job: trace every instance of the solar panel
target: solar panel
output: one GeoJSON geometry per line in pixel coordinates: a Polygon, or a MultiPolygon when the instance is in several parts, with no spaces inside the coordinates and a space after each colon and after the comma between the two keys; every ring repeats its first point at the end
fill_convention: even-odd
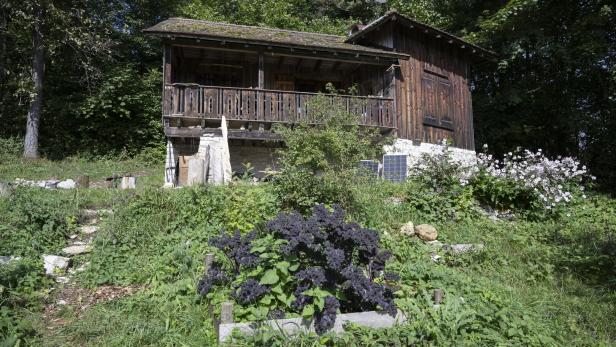
{"type": "Polygon", "coordinates": [[[406,180],[408,171],[407,155],[383,155],[383,178],[395,182],[401,182],[406,180]]]}
{"type": "Polygon", "coordinates": [[[378,177],[379,173],[379,167],[380,163],[378,161],[372,160],[361,160],[359,164],[359,167],[362,172],[363,173],[368,175],[372,177],[378,177]]]}

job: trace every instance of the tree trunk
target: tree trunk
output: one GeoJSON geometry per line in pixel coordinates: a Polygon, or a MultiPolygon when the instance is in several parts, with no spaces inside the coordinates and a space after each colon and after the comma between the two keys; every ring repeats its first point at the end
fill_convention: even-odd
{"type": "Polygon", "coordinates": [[[32,79],[34,86],[34,96],[30,104],[28,112],[25,138],[24,143],[24,158],[38,158],[38,148],[39,126],[42,109],[43,99],[43,81],[45,65],[42,22],[43,20],[43,9],[40,7],[36,9],[36,18],[33,27],[33,42],[32,65],[32,79]]]}

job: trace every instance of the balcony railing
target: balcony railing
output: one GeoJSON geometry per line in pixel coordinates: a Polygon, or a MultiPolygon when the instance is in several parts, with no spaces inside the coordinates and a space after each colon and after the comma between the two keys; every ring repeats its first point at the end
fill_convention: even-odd
{"type": "Polygon", "coordinates": [[[333,104],[339,104],[348,111],[358,116],[360,125],[388,128],[395,128],[394,100],[390,98],[322,94],[247,88],[237,88],[210,86],[204,86],[193,84],[180,84],[176,83],[165,85],[163,108],[163,115],[205,119],[220,119],[223,115],[228,120],[239,120],[269,123],[298,123],[302,121],[312,122],[313,118],[311,102],[320,95],[333,104]]]}

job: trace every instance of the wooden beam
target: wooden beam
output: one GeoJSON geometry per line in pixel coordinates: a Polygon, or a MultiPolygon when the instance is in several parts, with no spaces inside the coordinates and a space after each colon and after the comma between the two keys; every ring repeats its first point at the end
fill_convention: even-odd
{"type": "MultiPolygon", "coordinates": [[[[266,130],[228,129],[228,139],[252,140],[269,141],[282,141],[282,135],[266,130]]],[[[220,128],[196,128],[174,127],[165,127],[164,129],[166,137],[183,138],[199,138],[205,134],[210,134],[222,136],[222,132],[220,128]]]]}
{"type": "Polygon", "coordinates": [[[279,67],[277,68],[281,68],[283,65],[285,56],[284,58],[284,56],[280,56],[278,60],[277,66],[279,67]]]}
{"type": "MultiPolygon", "coordinates": [[[[317,54],[319,59],[326,61],[338,61],[356,64],[385,65],[391,63],[397,62],[399,58],[387,57],[383,56],[378,61],[375,56],[363,54],[359,52],[349,53],[340,53],[335,57],[332,52],[318,51],[317,54]],[[359,53],[359,57],[355,56],[359,53]]],[[[228,42],[222,47],[219,42],[215,42],[203,39],[199,45],[194,39],[179,39],[172,43],[174,46],[179,46],[226,51],[243,52],[256,54],[258,48],[254,46],[246,48],[241,45],[233,44],[228,42]]],[[[307,57],[314,58],[315,56],[311,50],[289,49],[273,47],[272,51],[268,53],[272,55],[298,58],[301,57],[307,57]]],[[[401,54],[399,59],[408,59],[409,55],[401,54]]]]}

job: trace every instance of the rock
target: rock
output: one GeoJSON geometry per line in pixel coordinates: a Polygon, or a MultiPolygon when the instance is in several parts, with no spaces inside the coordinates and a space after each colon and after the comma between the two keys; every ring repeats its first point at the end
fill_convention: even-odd
{"type": "Polygon", "coordinates": [[[429,224],[422,224],[420,225],[415,226],[415,234],[420,238],[425,241],[435,241],[438,235],[436,228],[429,224]]]}
{"type": "Polygon", "coordinates": [[[409,221],[401,226],[400,231],[400,233],[405,235],[412,236],[415,234],[415,228],[413,222],[411,222],[409,221]]]}
{"type": "Polygon", "coordinates": [[[84,224],[93,224],[97,222],[98,222],[98,220],[99,214],[97,210],[89,209],[84,209],[80,211],[79,216],[79,223],[84,224]]]}
{"type": "Polygon", "coordinates": [[[7,197],[11,195],[13,190],[10,184],[5,182],[0,182],[0,197],[7,197]]]}
{"type": "Polygon", "coordinates": [[[442,248],[446,246],[441,242],[437,240],[433,240],[435,241],[426,241],[425,243],[430,246],[434,248],[442,248]]]}
{"type": "Polygon", "coordinates": [[[469,252],[475,252],[482,251],[484,248],[484,244],[453,244],[451,245],[447,245],[443,248],[447,251],[452,254],[461,254],[469,252]]]}
{"type": "Polygon", "coordinates": [[[79,229],[81,229],[81,233],[89,235],[97,232],[98,230],[98,226],[92,225],[86,225],[88,226],[83,226],[79,229]]]}
{"type": "Polygon", "coordinates": [[[43,255],[44,265],[45,271],[47,275],[54,275],[58,273],[58,272],[63,273],[68,267],[70,263],[70,259],[65,257],[54,255],[43,255]]]}
{"type": "Polygon", "coordinates": [[[63,276],[59,276],[55,278],[55,281],[58,283],[64,283],[64,284],[69,282],[70,279],[67,277],[63,276]]]}
{"type": "Polygon", "coordinates": [[[441,257],[441,256],[436,253],[431,253],[430,256],[431,260],[434,262],[438,263],[440,261],[441,257]]]}
{"type": "Polygon", "coordinates": [[[58,188],[58,184],[61,182],[58,180],[49,180],[44,182],[44,188],[50,189],[54,189],[58,188]]]}
{"type": "Polygon", "coordinates": [[[68,237],[71,239],[75,239],[79,236],[77,234],[73,234],[68,237]]]}
{"type": "Polygon", "coordinates": [[[59,182],[57,185],[57,188],[64,189],[71,189],[75,188],[75,182],[71,179],[67,179],[67,180],[59,182]]]}
{"type": "Polygon", "coordinates": [[[390,197],[385,200],[388,203],[395,205],[399,205],[403,203],[404,201],[404,199],[400,197],[390,197]]]}
{"type": "Polygon", "coordinates": [[[57,306],[63,306],[67,304],[68,303],[64,300],[58,300],[56,303],[57,306]]]}
{"type": "Polygon", "coordinates": [[[8,264],[12,262],[21,260],[21,257],[15,256],[0,256],[0,265],[4,265],[8,264]]]}
{"type": "Polygon", "coordinates": [[[62,252],[69,255],[76,255],[86,253],[91,251],[91,246],[87,245],[71,245],[62,249],[62,252]]]}
{"type": "Polygon", "coordinates": [[[121,189],[135,189],[136,187],[136,177],[128,176],[124,176],[126,177],[122,177],[121,185],[120,186],[121,189]]]}

